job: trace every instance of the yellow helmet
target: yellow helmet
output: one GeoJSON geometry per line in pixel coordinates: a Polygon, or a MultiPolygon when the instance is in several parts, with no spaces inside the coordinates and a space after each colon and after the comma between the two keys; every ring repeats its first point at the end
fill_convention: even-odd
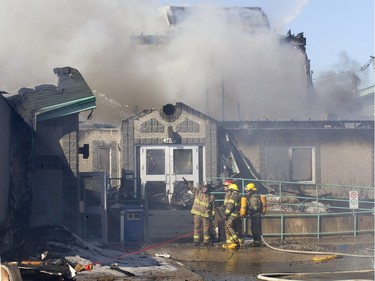
{"type": "Polygon", "coordinates": [[[245,191],[256,191],[257,189],[254,184],[255,183],[248,183],[246,186],[245,191]]]}
{"type": "Polygon", "coordinates": [[[228,188],[230,190],[240,191],[239,190],[239,189],[237,185],[235,184],[230,184],[228,188]]]}

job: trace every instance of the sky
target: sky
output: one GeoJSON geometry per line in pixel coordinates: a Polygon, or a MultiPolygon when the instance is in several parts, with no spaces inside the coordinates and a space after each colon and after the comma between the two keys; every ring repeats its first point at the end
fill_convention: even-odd
{"type": "MultiPolygon", "coordinates": [[[[366,64],[372,55],[374,56],[374,0],[330,0],[326,1],[322,0],[310,0],[301,10],[285,27],[296,32],[304,32],[307,42],[307,52],[311,62],[311,67],[315,74],[312,78],[317,78],[325,72],[333,70],[338,72],[342,71],[351,70],[351,63],[360,65],[360,67],[366,64]]],[[[373,72],[368,72],[368,81],[364,81],[364,87],[373,84],[373,72]]]]}
{"type": "Polygon", "coordinates": [[[326,113],[342,115],[359,110],[352,89],[355,82],[360,89],[373,84],[373,64],[364,71],[358,71],[374,54],[374,4],[372,0],[292,0],[232,1],[109,0],[69,0],[61,1],[39,0],[30,1],[16,0],[1,0],[0,5],[0,34],[3,39],[0,45],[0,90],[15,94],[23,87],[34,87],[41,84],[58,84],[52,68],[70,66],[79,70],[97,98],[97,108],[94,114],[94,121],[98,123],[119,123],[131,115],[145,109],[159,107],[169,103],[182,102],[218,120],[261,120],[266,119],[289,120],[319,119],[326,113]],[[140,35],[165,35],[168,31],[164,7],[168,5],[202,6],[233,6],[260,7],[268,17],[271,28],[268,32],[245,33],[236,26],[227,24],[218,10],[201,10],[182,24],[183,32],[172,38],[169,43],[151,46],[137,45],[130,39],[140,35]],[[311,64],[314,82],[314,104],[308,97],[303,55],[296,49],[279,44],[280,36],[286,35],[289,29],[293,35],[303,32],[307,40],[306,52],[311,64]]]}
{"type": "MultiPolygon", "coordinates": [[[[374,54],[374,0],[233,0],[227,1],[223,0],[219,1],[170,1],[166,0],[161,2],[162,4],[193,5],[199,3],[215,3],[216,5],[229,6],[261,7],[268,17],[272,28],[277,32],[284,35],[290,29],[293,35],[302,32],[307,40],[307,54],[311,62],[311,69],[313,72],[313,79],[317,79],[332,71],[339,73],[352,70],[353,66],[359,66],[359,68],[367,63],[374,54]]],[[[367,71],[363,84],[363,88],[374,84],[374,76],[373,71],[367,71]]]]}

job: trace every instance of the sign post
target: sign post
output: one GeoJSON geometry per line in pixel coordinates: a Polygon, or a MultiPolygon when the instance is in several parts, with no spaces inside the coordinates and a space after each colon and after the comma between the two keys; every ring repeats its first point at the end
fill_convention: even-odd
{"type": "Polygon", "coordinates": [[[358,192],[356,191],[349,191],[349,205],[350,209],[358,209],[359,207],[358,192]]]}
{"type": "Polygon", "coordinates": [[[358,209],[359,205],[358,192],[356,191],[349,191],[349,206],[353,211],[354,227],[353,225],[354,237],[356,237],[357,221],[356,215],[354,210],[358,209]]]}

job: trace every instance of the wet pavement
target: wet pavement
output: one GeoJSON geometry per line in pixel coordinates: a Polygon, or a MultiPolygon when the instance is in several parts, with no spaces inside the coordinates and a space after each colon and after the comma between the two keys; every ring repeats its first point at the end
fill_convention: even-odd
{"type": "MultiPolygon", "coordinates": [[[[87,243],[74,236],[69,238],[66,233],[61,241],[49,241],[41,249],[49,251],[48,258],[63,257],[71,264],[93,265],[92,270],[77,272],[73,280],[80,281],[96,280],[105,281],[134,280],[187,280],[191,281],[206,280],[224,281],[229,280],[354,280],[374,280],[374,234],[360,235],[356,237],[348,236],[342,236],[319,238],[286,238],[282,241],[278,238],[265,238],[262,247],[256,248],[250,246],[250,240],[246,240],[244,246],[235,250],[223,250],[220,243],[209,247],[194,247],[190,240],[180,243],[164,241],[158,243],[131,245],[112,245],[108,247],[96,242],[87,243]]],[[[28,246],[26,251],[12,252],[18,256],[26,254],[39,253],[41,247],[39,241],[31,252],[28,246]]],[[[23,246],[31,245],[24,242],[23,246]]]]}
{"type": "Polygon", "coordinates": [[[145,247],[131,249],[126,247],[126,251],[112,259],[112,263],[116,262],[116,268],[110,268],[109,260],[100,266],[95,266],[91,272],[80,272],[76,277],[76,281],[89,280],[185,280],[193,281],[204,280],[214,280],[218,281],[235,280],[357,280],[374,280],[374,235],[364,235],[360,237],[334,237],[318,239],[310,238],[296,240],[292,239],[282,241],[275,239],[265,239],[262,247],[256,248],[246,245],[236,250],[222,250],[221,245],[217,244],[210,247],[194,247],[192,243],[167,243],[143,245],[145,247]]]}
{"type": "Polygon", "coordinates": [[[277,240],[266,242],[273,248],[263,245],[260,249],[246,246],[234,251],[222,250],[219,244],[212,247],[194,247],[190,244],[175,244],[148,251],[149,254],[162,253],[183,264],[193,272],[200,276],[205,280],[215,280],[219,281],[230,280],[262,280],[273,280],[285,279],[294,280],[338,280],[353,279],[370,280],[374,280],[374,253],[373,249],[374,243],[373,236],[364,236],[360,238],[352,237],[335,237],[324,239],[311,239],[293,240],[280,244],[277,240]],[[329,255],[329,253],[342,253],[346,256],[329,255]],[[320,256],[316,253],[326,253],[320,256]],[[299,273],[292,275],[286,273],[299,273]]]}

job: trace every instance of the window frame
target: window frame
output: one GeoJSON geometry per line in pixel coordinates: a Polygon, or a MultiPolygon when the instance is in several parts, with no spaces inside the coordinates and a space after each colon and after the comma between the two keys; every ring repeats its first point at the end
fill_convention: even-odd
{"type": "MultiPolygon", "coordinates": [[[[269,146],[265,146],[265,153],[264,157],[265,161],[264,172],[265,170],[265,176],[267,176],[267,161],[270,159],[267,159],[267,149],[270,148],[274,148],[287,149],[287,153],[288,157],[287,161],[288,163],[288,177],[287,181],[289,182],[302,183],[311,184],[315,184],[316,180],[316,148],[313,146],[285,146],[271,145],[267,145],[269,146]],[[294,180],[292,179],[293,175],[293,151],[297,149],[310,149],[311,151],[311,180],[294,180]]],[[[279,181],[279,179],[267,179],[270,180],[274,180],[279,181]]]]}

